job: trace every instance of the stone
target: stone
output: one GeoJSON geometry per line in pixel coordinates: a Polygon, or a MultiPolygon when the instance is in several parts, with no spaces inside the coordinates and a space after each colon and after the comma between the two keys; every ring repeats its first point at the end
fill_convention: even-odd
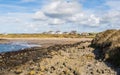
{"type": "Polygon", "coordinates": [[[16,74],[21,74],[23,71],[20,69],[18,69],[13,72],[16,74]]]}
{"type": "Polygon", "coordinates": [[[35,75],[37,73],[33,70],[29,72],[29,75],[35,75]]]}

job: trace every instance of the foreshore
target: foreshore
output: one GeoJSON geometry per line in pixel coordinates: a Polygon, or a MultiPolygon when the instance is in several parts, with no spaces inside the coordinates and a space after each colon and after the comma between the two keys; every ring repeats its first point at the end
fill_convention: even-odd
{"type": "Polygon", "coordinates": [[[24,43],[25,42],[29,44],[33,44],[40,45],[43,47],[47,47],[52,46],[56,44],[71,44],[82,41],[88,40],[92,40],[92,38],[6,38],[2,39],[1,37],[0,43],[4,43],[17,42],[23,42],[24,43]]]}
{"type": "Polygon", "coordinates": [[[58,38],[56,42],[56,43],[53,44],[45,47],[35,47],[18,51],[13,52],[1,53],[0,56],[0,66],[1,72],[0,70],[0,75],[104,75],[116,75],[116,72],[110,68],[103,62],[97,60],[96,61],[95,56],[93,52],[94,50],[91,46],[90,48],[91,40],[79,39],[79,42],[78,39],[73,40],[72,38],[72,42],[65,43],[63,43],[69,40],[67,39],[64,39],[64,42],[63,41],[62,41],[58,43],[58,38]],[[74,40],[74,43],[73,41],[74,40]]]}

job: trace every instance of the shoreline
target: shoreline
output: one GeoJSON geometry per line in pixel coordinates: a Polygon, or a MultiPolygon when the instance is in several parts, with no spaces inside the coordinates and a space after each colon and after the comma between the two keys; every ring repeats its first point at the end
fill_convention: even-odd
{"type": "MultiPolygon", "coordinates": [[[[116,71],[115,71],[107,66],[105,62],[95,59],[96,56],[95,55],[93,52],[94,50],[95,49],[90,46],[92,40],[88,40],[78,39],[80,40],[70,42],[72,43],[67,42],[68,43],[62,43],[64,42],[58,44],[55,43],[51,45],[44,47],[36,47],[25,49],[24,50],[11,52],[3,53],[0,54],[0,75],[62,75],[60,74],[65,75],[67,74],[72,75],[92,75],[90,74],[97,75],[103,75],[101,74],[108,75],[115,75],[117,74],[116,71]]],[[[67,41],[63,41],[65,42],[67,41]]],[[[38,43],[38,40],[37,41],[38,43]]],[[[58,40],[57,41],[58,43],[58,40]]]]}
{"type": "Polygon", "coordinates": [[[36,47],[19,51],[15,52],[10,52],[1,54],[0,57],[2,57],[2,61],[0,65],[1,66],[0,69],[1,69],[0,74],[5,75],[60,75],[62,72],[63,74],[64,75],[68,74],[73,75],[91,75],[89,74],[94,73],[94,75],[100,75],[104,73],[106,75],[116,75],[116,72],[115,72],[111,69],[106,66],[104,62],[99,62],[99,61],[95,59],[94,53],[91,52],[94,50],[94,49],[89,46],[91,42],[92,41],[81,41],[73,44],[60,44],[52,46],[50,46],[46,48],[40,48],[36,47]],[[91,67],[94,70],[92,71],[91,72],[91,67]],[[103,71],[105,72],[101,72],[101,70],[103,71]],[[77,62],[74,62],[75,61],[77,62]]]}
{"type": "Polygon", "coordinates": [[[56,44],[72,44],[80,41],[91,40],[93,39],[91,38],[4,38],[3,41],[2,39],[0,43],[4,43],[2,44],[6,43],[13,42],[23,42],[24,43],[25,42],[29,44],[33,44],[40,45],[44,47],[48,47],[56,44]]]}
{"type": "Polygon", "coordinates": [[[76,39],[87,38],[87,37],[75,38],[55,38],[57,37],[49,38],[31,38],[33,37],[29,38],[25,37],[27,38],[0,38],[1,39],[76,39]]]}
{"type": "Polygon", "coordinates": [[[72,47],[74,47],[81,43],[88,42],[92,42],[88,40],[84,41],[77,42],[73,44],[56,44],[52,46],[46,47],[34,47],[28,48],[21,50],[16,51],[6,52],[0,53],[0,63],[1,69],[0,67],[1,71],[3,66],[6,70],[5,65],[8,69],[8,67],[13,66],[13,67],[18,65],[15,64],[17,64],[19,65],[26,62],[32,59],[32,60],[38,57],[40,55],[42,57],[44,57],[44,55],[47,56],[48,55],[49,57],[49,54],[53,51],[58,51],[63,48],[72,47]],[[24,61],[24,57],[27,57],[28,59],[24,61]],[[34,55],[38,55],[38,56],[34,56],[34,55]],[[22,60],[21,58],[22,56],[22,60]],[[31,57],[28,57],[29,56],[31,57]]]}

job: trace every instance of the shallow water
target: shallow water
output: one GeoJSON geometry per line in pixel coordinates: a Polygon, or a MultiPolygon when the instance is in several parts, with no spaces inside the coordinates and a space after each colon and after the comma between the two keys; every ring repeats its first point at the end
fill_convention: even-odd
{"type": "Polygon", "coordinates": [[[38,46],[38,45],[31,44],[19,42],[13,42],[15,43],[4,44],[0,44],[0,53],[5,52],[16,51],[21,50],[27,48],[38,46]]]}

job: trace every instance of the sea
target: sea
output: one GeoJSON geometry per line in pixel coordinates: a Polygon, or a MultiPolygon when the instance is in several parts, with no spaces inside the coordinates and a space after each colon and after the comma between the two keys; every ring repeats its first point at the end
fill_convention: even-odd
{"type": "Polygon", "coordinates": [[[29,48],[39,46],[40,48],[40,45],[30,44],[29,44],[25,42],[11,42],[13,43],[1,44],[0,45],[0,53],[7,52],[15,51],[22,50],[26,48],[29,48]]]}

